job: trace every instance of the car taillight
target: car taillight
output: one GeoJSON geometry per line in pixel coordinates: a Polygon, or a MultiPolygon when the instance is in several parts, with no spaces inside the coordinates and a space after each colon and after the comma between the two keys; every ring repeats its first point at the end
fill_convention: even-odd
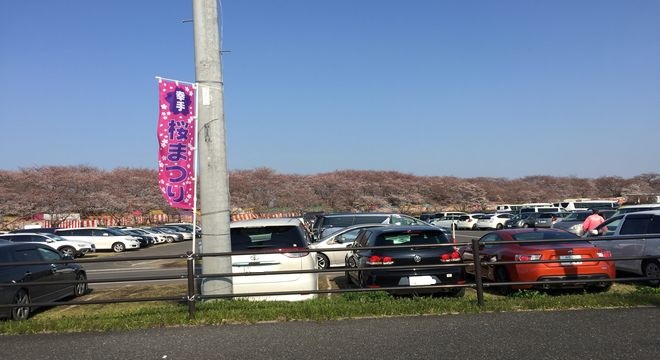
{"type": "Polygon", "coordinates": [[[607,250],[599,249],[598,250],[596,254],[598,258],[611,258],[612,256],[612,255],[611,251],[607,250]]]}
{"type": "Polygon", "coordinates": [[[442,254],[440,258],[441,262],[454,262],[461,261],[461,259],[460,254],[456,251],[451,252],[453,253],[448,253],[442,254]]]}
{"type": "Polygon", "coordinates": [[[525,254],[516,254],[515,257],[515,261],[534,261],[539,260],[541,259],[541,255],[537,254],[531,254],[533,255],[525,254]]]}
{"type": "Polygon", "coordinates": [[[306,251],[302,252],[291,252],[289,251],[302,250],[299,248],[294,247],[292,248],[288,248],[278,249],[280,253],[285,256],[292,258],[298,258],[307,256],[310,253],[306,251]]]}
{"type": "Polygon", "coordinates": [[[382,257],[378,255],[373,255],[368,258],[368,259],[366,263],[368,265],[392,265],[394,262],[392,257],[388,256],[386,256],[382,257]]]}

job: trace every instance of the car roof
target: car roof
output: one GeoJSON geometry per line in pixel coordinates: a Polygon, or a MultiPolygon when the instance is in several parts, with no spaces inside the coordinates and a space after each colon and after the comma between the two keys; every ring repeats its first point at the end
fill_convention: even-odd
{"type": "Polygon", "coordinates": [[[660,203],[653,203],[649,204],[644,204],[626,205],[622,206],[617,209],[628,209],[633,208],[631,209],[638,208],[648,208],[646,207],[653,208],[660,208],[660,203]]]}
{"type": "Polygon", "coordinates": [[[656,210],[650,210],[634,212],[631,212],[623,214],[626,217],[636,215],[634,216],[645,215],[660,215],[660,209],[656,210]]]}
{"type": "Polygon", "coordinates": [[[303,225],[299,218],[270,218],[268,219],[261,219],[247,220],[231,222],[230,224],[230,228],[257,227],[276,226],[294,226],[303,225]]]}

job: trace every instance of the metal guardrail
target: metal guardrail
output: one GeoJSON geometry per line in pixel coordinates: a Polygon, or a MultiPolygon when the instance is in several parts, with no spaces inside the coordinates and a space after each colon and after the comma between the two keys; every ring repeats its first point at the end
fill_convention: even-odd
{"type": "MultiPolygon", "coordinates": [[[[195,318],[197,301],[216,299],[224,299],[240,297],[303,294],[326,294],[380,291],[400,291],[402,287],[357,288],[341,289],[323,289],[319,290],[239,293],[215,295],[203,295],[199,293],[197,285],[198,281],[211,278],[231,278],[239,276],[254,276],[317,273],[334,273],[347,270],[342,268],[262,272],[201,274],[196,271],[195,262],[206,257],[212,257],[253,254],[253,251],[209,253],[195,254],[189,252],[179,255],[127,257],[102,259],[84,259],[41,262],[24,262],[0,263],[0,268],[9,266],[45,264],[78,263],[76,264],[178,259],[186,261],[186,272],[175,275],[132,277],[117,277],[100,280],[39,282],[21,283],[2,283],[0,287],[26,287],[44,285],[89,283],[108,283],[165,280],[187,280],[186,293],[179,296],[172,296],[94,300],[85,300],[15,304],[0,304],[0,308],[61,306],[164,301],[175,301],[187,304],[189,318],[195,318]]],[[[586,283],[623,282],[639,281],[660,279],[660,277],[634,277],[607,279],[568,279],[525,282],[483,282],[482,265],[499,265],[553,263],[566,262],[566,259],[526,261],[480,261],[480,243],[477,238],[468,243],[453,243],[433,245],[411,245],[410,248],[432,248],[472,246],[474,257],[473,262],[466,262],[430,265],[406,266],[370,266],[369,270],[398,270],[411,269],[426,270],[435,268],[452,267],[452,268],[474,266],[474,282],[458,284],[407,286],[409,290],[422,289],[475,288],[477,295],[478,306],[484,306],[484,293],[486,288],[517,285],[583,284],[586,283]]],[[[579,259],[583,262],[594,261],[603,261],[660,259],[659,255],[653,256],[629,257],[587,258],[579,259]]],[[[498,242],[498,244],[551,243],[582,242],[586,239],[558,239],[556,240],[535,240],[498,242]]],[[[346,251],[348,248],[321,248],[317,249],[287,249],[287,252],[319,252],[346,251]]],[[[621,236],[597,240],[639,240],[639,236],[621,236]]],[[[361,250],[400,248],[400,244],[394,246],[360,247],[361,250]]],[[[660,238],[660,235],[649,235],[641,239],[648,239],[660,238]]],[[[265,251],[261,253],[276,253],[279,251],[265,251]]]]}

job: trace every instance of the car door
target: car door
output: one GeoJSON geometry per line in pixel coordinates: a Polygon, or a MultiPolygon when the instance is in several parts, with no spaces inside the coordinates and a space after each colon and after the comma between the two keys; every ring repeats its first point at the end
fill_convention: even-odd
{"type": "MultiPolygon", "coordinates": [[[[602,249],[609,250],[614,258],[628,256],[630,255],[625,255],[632,249],[626,249],[631,245],[630,240],[625,240],[609,239],[609,237],[621,235],[620,234],[623,224],[625,220],[624,216],[619,216],[610,219],[601,224],[594,229],[597,234],[596,235],[589,233],[585,235],[592,244],[602,249]]],[[[619,260],[615,260],[616,266],[618,270],[634,271],[636,265],[630,261],[619,260]]]]}
{"type": "MultiPolygon", "coordinates": [[[[492,266],[487,265],[483,265],[483,262],[490,261],[494,255],[496,248],[496,242],[500,240],[500,236],[493,232],[485,235],[479,239],[480,245],[479,251],[482,275],[482,277],[490,277],[489,272],[492,266]]],[[[474,252],[471,245],[467,245],[462,256],[464,262],[469,264],[465,270],[473,274],[475,273],[473,262],[474,264],[474,252]]]]}
{"type": "MultiPolygon", "coordinates": [[[[27,265],[21,265],[22,271],[21,278],[16,279],[17,282],[22,282],[28,284],[35,282],[48,282],[53,281],[54,276],[51,267],[47,264],[31,264],[27,265]]],[[[12,256],[14,262],[40,262],[44,261],[37,249],[38,245],[34,244],[23,244],[24,246],[17,247],[13,252],[12,256]]],[[[43,302],[48,301],[50,293],[53,291],[52,285],[36,285],[27,287],[30,294],[31,302],[43,302]]]]}
{"type": "MultiPolygon", "coordinates": [[[[63,260],[62,255],[57,251],[50,248],[40,247],[36,249],[44,262],[51,262],[49,265],[51,271],[50,280],[57,282],[76,281],[76,274],[73,268],[64,263],[54,263],[63,260]]],[[[68,295],[73,294],[74,285],[71,283],[55,284],[48,286],[49,294],[47,295],[48,301],[52,301],[57,300],[68,295]]]]}
{"type": "Polygon", "coordinates": [[[116,239],[108,232],[103,229],[91,229],[92,233],[92,238],[100,245],[102,249],[111,249],[113,244],[116,239]]]}

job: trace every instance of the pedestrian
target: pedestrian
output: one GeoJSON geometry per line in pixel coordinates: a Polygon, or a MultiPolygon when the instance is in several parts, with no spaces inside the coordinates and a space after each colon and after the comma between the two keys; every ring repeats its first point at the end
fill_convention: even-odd
{"type": "Polygon", "coordinates": [[[605,221],[603,217],[599,214],[599,210],[597,209],[592,209],[592,214],[586,218],[582,225],[583,234],[585,234],[589,233],[589,231],[594,229],[599,225],[605,221]]]}

